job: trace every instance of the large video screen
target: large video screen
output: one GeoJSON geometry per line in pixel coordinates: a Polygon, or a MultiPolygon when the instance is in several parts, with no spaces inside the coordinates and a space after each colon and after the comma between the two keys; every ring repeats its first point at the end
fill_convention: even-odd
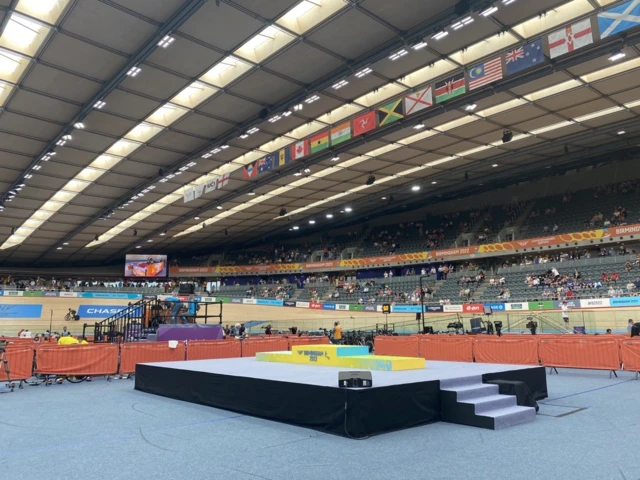
{"type": "Polygon", "coordinates": [[[163,255],[153,254],[139,255],[127,254],[125,262],[125,277],[131,278],[134,277],[161,278],[167,277],[167,256],[163,255]]]}

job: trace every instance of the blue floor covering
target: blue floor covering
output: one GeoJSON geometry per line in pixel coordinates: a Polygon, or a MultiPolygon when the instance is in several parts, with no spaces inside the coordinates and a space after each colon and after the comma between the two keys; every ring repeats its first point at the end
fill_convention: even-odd
{"type": "Polygon", "coordinates": [[[131,379],[107,381],[99,378],[90,383],[30,387],[0,396],[0,477],[8,479],[93,479],[298,480],[390,480],[394,479],[509,480],[523,479],[566,480],[640,480],[640,457],[636,451],[640,442],[640,383],[631,372],[619,372],[619,378],[609,378],[608,372],[559,369],[560,374],[548,377],[550,398],[542,403],[539,415],[534,422],[498,431],[440,423],[387,434],[364,440],[351,440],[301,428],[137,392],[131,379]]]}

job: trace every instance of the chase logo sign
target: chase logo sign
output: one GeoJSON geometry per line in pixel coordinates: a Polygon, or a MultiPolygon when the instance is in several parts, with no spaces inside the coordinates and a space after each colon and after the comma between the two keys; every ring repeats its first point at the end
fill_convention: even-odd
{"type": "Polygon", "coordinates": [[[128,307],[125,305],[80,305],[77,313],[81,318],[100,318],[102,319],[110,317],[119,313],[128,307]]]}

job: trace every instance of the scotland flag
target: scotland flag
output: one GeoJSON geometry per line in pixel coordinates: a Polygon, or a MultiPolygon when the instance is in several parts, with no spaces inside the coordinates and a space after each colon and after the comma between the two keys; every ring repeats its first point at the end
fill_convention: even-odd
{"type": "Polygon", "coordinates": [[[598,22],[601,38],[605,38],[623,31],[636,27],[640,25],[640,0],[631,0],[598,14],[598,22]]]}

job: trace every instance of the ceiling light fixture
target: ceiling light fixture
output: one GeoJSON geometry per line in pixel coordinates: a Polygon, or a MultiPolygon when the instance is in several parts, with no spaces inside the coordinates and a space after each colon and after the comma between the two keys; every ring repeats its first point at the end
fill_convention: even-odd
{"type": "Polygon", "coordinates": [[[477,104],[470,104],[465,107],[466,112],[467,111],[473,111],[477,108],[477,104]]]}
{"type": "Polygon", "coordinates": [[[437,181],[432,181],[431,184],[433,185],[437,184],[437,181]]]}
{"type": "Polygon", "coordinates": [[[102,109],[106,104],[106,102],[102,101],[98,101],[94,104],[94,108],[98,109],[102,109]]]}
{"type": "Polygon", "coordinates": [[[309,224],[313,224],[312,225],[316,223],[315,220],[309,220],[309,224]]]}
{"type": "Polygon", "coordinates": [[[217,208],[215,209],[222,210],[223,208],[223,206],[219,205],[215,207],[217,208]]]}
{"type": "Polygon", "coordinates": [[[255,192],[253,190],[249,192],[246,194],[249,196],[255,196],[255,192]]]}
{"type": "MultiPolygon", "coordinates": [[[[297,104],[293,106],[293,110],[296,111],[300,111],[304,108],[302,104],[297,104]]],[[[306,102],[309,103],[313,103],[311,102],[306,102]]]]}
{"type": "Polygon", "coordinates": [[[392,61],[398,60],[409,53],[406,49],[402,49],[390,55],[389,58],[392,61]]]}
{"type": "MultiPolygon", "coordinates": [[[[312,95],[312,96],[307,98],[304,103],[311,104],[319,100],[321,98],[317,95],[312,95]]],[[[300,104],[300,109],[301,111],[302,107],[300,104]]]]}
{"type": "Polygon", "coordinates": [[[486,17],[494,13],[498,10],[498,7],[496,6],[492,6],[481,12],[480,15],[486,17]]]}
{"type": "Polygon", "coordinates": [[[160,232],[160,236],[166,236],[167,233],[166,232],[162,232],[161,234],[160,232]]]}
{"type": "Polygon", "coordinates": [[[199,220],[200,218],[201,217],[198,216],[194,217],[194,220],[199,220]]]}
{"type": "Polygon", "coordinates": [[[299,227],[297,226],[293,226],[292,229],[295,230],[299,230],[299,227]]]}
{"type": "Polygon", "coordinates": [[[609,61],[613,62],[621,59],[625,57],[626,55],[625,53],[620,50],[616,50],[618,51],[614,51],[608,59],[609,61]]]}
{"type": "Polygon", "coordinates": [[[421,129],[425,128],[425,125],[421,123],[418,124],[413,127],[413,129],[417,130],[421,130],[421,129]]]}
{"type": "Polygon", "coordinates": [[[428,46],[427,42],[423,40],[413,45],[412,48],[415,51],[422,49],[428,46]]]}
{"type": "Polygon", "coordinates": [[[255,127],[252,128],[247,131],[247,134],[251,135],[258,132],[259,130],[259,128],[255,127]]]}
{"type": "Polygon", "coordinates": [[[355,72],[355,77],[358,78],[362,78],[372,72],[372,69],[368,67],[367,67],[363,69],[356,73],[355,72]]]}
{"type": "Polygon", "coordinates": [[[157,47],[158,46],[165,49],[169,47],[175,40],[175,38],[170,36],[171,35],[165,35],[162,40],[161,40],[157,43],[157,47]]]}
{"type": "Polygon", "coordinates": [[[272,117],[269,120],[270,123],[275,123],[282,119],[282,116],[280,115],[276,115],[272,117]]]}
{"type": "Polygon", "coordinates": [[[502,0],[502,2],[504,5],[508,5],[515,2],[517,0],[502,0]]]}
{"type": "Polygon", "coordinates": [[[333,218],[333,214],[329,214],[331,213],[327,214],[326,213],[326,217],[327,219],[331,219],[333,218]]]}
{"type": "Polygon", "coordinates": [[[81,122],[78,122],[74,124],[74,128],[82,130],[83,129],[85,129],[85,125],[81,122]]]}
{"type": "Polygon", "coordinates": [[[141,68],[135,66],[133,67],[127,71],[126,75],[130,77],[135,77],[141,72],[141,68]]]}
{"type": "Polygon", "coordinates": [[[336,156],[332,157],[331,161],[334,162],[336,162],[340,160],[340,157],[339,156],[336,156]]]}
{"type": "Polygon", "coordinates": [[[411,189],[415,192],[419,191],[421,187],[417,185],[413,185],[411,189]]]}
{"type": "Polygon", "coordinates": [[[348,213],[352,212],[352,208],[350,207],[345,207],[344,211],[348,213]]]}
{"type": "Polygon", "coordinates": [[[451,28],[454,30],[458,30],[469,24],[474,22],[474,19],[470,16],[467,17],[459,21],[452,24],[451,28]]]}
{"type": "Polygon", "coordinates": [[[381,200],[387,200],[387,197],[381,197],[381,200]]]}
{"type": "Polygon", "coordinates": [[[498,164],[492,164],[492,167],[495,168],[499,166],[498,164]]]}
{"type": "Polygon", "coordinates": [[[449,34],[446,30],[443,30],[433,35],[431,38],[435,40],[439,40],[445,37],[449,34]]]}
{"type": "Polygon", "coordinates": [[[618,135],[622,135],[626,133],[626,131],[622,130],[617,132],[618,135]]]}
{"type": "Polygon", "coordinates": [[[349,82],[344,79],[343,79],[333,85],[332,87],[334,90],[338,90],[342,88],[347,85],[348,85],[349,82]]]}

